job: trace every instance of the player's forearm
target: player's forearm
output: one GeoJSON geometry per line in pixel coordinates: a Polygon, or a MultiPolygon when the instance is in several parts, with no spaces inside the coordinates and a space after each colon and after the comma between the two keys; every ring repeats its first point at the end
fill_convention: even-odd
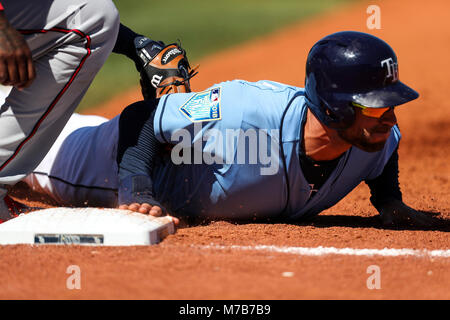
{"type": "Polygon", "coordinates": [[[392,154],[381,175],[375,179],[366,181],[369,187],[371,192],[371,196],[370,201],[379,212],[380,208],[385,204],[393,200],[398,200],[402,201],[402,195],[399,184],[398,176],[399,172],[398,167],[398,149],[396,149],[393,154],[392,154]]]}
{"type": "Polygon", "coordinates": [[[119,121],[119,133],[118,160],[119,172],[119,204],[142,203],[148,203],[154,205],[160,205],[154,198],[152,177],[155,160],[159,153],[160,145],[154,134],[153,125],[154,112],[149,112],[158,105],[156,101],[150,102],[140,102],[133,105],[124,110],[119,121]]]}
{"type": "Polygon", "coordinates": [[[147,203],[160,206],[159,202],[154,199],[152,175],[154,162],[150,159],[156,157],[155,152],[147,152],[143,153],[142,150],[149,149],[141,145],[137,145],[126,150],[119,165],[119,204],[143,203],[147,203]],[[147,155],[148,159],[144,159],[147,155]]]}

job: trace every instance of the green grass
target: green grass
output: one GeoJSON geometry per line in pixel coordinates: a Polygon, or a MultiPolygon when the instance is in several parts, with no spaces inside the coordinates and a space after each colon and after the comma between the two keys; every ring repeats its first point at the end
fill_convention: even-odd
{"type": "MultiPolygon", "coordinates": [[[[153,39],[171,43],[180,39],[183,47],[187,50],[190,62],[193,66],[200,58],[225,48],[236,45],[257,36],[272,32],[279,28],[326,10],[330,10],[337,5],[352,0],[221,0],[171,0],[167,1],[131,0],[116,0],[115,3],[120,13],[122,23],[132,29],[153,39]]],[[[110,99],[115,95],[138,84],[138,75],[132,62],[123,56],[112,54],[95,79],[79,107],[78,112],[110,99]]]]}

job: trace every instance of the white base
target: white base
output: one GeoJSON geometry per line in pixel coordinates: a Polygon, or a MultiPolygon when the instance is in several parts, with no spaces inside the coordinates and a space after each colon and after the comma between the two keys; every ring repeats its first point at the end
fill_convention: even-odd
{"type": "Polygon", "coordinates": [[[109,246],[149,245],[158,243],[168,235],[176,231],[171,217],[154,217],[126,210],[90,208],[50,208],[36,211],[23,215],[0,224],[0,245],[13,244],[65,244],[109,246]]]}

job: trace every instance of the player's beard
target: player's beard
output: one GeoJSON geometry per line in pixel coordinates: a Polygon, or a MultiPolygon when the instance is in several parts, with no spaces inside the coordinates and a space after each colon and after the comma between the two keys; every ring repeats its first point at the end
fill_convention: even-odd
{"type": "Polygon", "coordinates": [[[371,142],[371,132],[382,131],[390,130],[390,128],[382,127],[384,128],[377,128],[373,130],[369,131],[368,129],[362,128],[358,134],[353,134],[345,130],[338,130],[338,134],[340,138],[358,148],[364,151],[369,152],[375,152],[379,151],[383,149],[387,140],[388,139],[376,142],[371,142]]]}

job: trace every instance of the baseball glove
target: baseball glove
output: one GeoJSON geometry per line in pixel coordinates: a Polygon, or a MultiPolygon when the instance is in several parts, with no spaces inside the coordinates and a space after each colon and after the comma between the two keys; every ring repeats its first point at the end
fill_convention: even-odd
{"type": "Polygon", "coordinates": [[[198,68],[191,69],[186,55],[186,51],[182,48],[179,43],[175,43],[167,45],[160,41],[156,42],[144,37],[140,37],[135,40],[135,45],[138,56],[142,63],[142,67],[140,71],[142,93],[145,100],[149,99],[160,98],[162,95],[170,93],[191,92],[189,79],[197,74],[196,69],[198,68]]]}

